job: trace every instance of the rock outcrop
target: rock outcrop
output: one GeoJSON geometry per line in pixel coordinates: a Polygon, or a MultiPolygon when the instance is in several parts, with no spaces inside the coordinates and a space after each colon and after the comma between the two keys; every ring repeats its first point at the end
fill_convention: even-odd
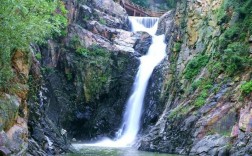
{"type": "Polygon", "coordinates": [[[16,50],[13,55],[11,63],[12,67],[12,71],[14,72],[13,79],[13,85],[9,85],[9,87],[4,90],[0,91],[0,131],[0,155],[24,155],[28,147],[28,126],[27,128],[28,116],[27,101],[28,85],[27,85],[30,66],[31,64],[30,57],[27,52],[16,50]]]}
{"type": "MultiPolygon", "coordinates": [[[[112,0],[63,0],[68,12],[68,25],[65,36],[57,36],[40,46],[31,43],[31,53],[15,50],[12,55],[11,62],[11,69],[14,73],[12,82],[17,85],[7,84],[5,88],[0,90],[0,155],[59,155],[63,153],[74,151],[70,145],[70,141],[78,141],[95,140],[105,136],[113,137],[120,126],[125,104],[130,92],[139,63],[138,57],[146,54],[151,43],[151,36],[143,32],[134,33],[130,32],[127,14],[123,8],[112,0]]],[[[252,155],[252,109],[251,88],[252,68],[251,64],[252,50],[251,1],[245,0],[243,4],[237,0],[188,0],[178,2],[176,9],[168,12],[160,18],[157,34],[165,34],[165,41],[167,45],[167,56],[155,70],[149,82],[145,99],[139,140],[138,144],[140,150],[189,155],[229,155],[237,156],[252,155]]]]}
{"type": "MultiPolygon", "coordinates": [[[[174,16],[164,15],[160,20],[158,33],[165,33],[168,44],[167,52],[169,56],[161,70],[162,86],[160,93],[151,101],[159,101],[157,104],[162,106],[161,110],[163,111],[151,128],[140,138],[139,149],[143,150],[192,155],[251,155],[251,137],[251,109],[250,105],[251,101],[251,91],[245,94],[241,86],[246,81],[251,82],[251,63],[247,62],[247,58],[251,61],[251,55],[249,51],[249,38],[250,34],[249,29],[243,29],[243,23],[251,20],[250,15],[231,8],[231,4],[236,2],[229,2],[220,0],[210,1],[205,0],[201,1],[190,1],[178,2],[174,17],[174,21],[166,21],[174,16]],[[246,63],[245,64],[231,61],[232,56],[238,57],[246,63]],[[246,37],[238,35],[242,30],[246,37]],[[238,51],[243,48],[243,52],[238,51]],[[239,47],[237,50],[233,47],[239,47]]],[[[235,9],[245,7],[244,4],[237,4],[235,9]]]]}
{"type": "Polygon", "coordinates": [[[69,11],[69,23],[66,36],[48,40],[48,43],[42,46],[33,46],[34,51],[42,55],[39,63],[34,61],[32,66],[31,75],[33,83],[38,84],[38,87],[30,88],[32,94],[29,99],[30,112],[29,123],[30,130],[29,149],[29,154],[34,155],[53,155],[71,151],[70,143],[71,139],[79,141],[94,139],[107,135],[113,137],[120,126],[125,103],[130,92],[139,63],[138,57],[139,55],[135,50],[135,46],[141,39],[145,38],[146,34],[140,33],[133,33],[128,31],[127,15],[124,9],[119,5],[111,0],[101,1],[95,0],[87,2],[78,2],[74,1],[65,3],[69,11]]]}

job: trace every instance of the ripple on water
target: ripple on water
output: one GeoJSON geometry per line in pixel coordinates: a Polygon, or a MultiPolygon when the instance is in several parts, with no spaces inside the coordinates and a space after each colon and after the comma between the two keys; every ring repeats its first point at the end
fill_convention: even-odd
{"type": "Polygon", "coordinates": [[[159,153],[149,152],[139,151],[134,148],[130,147],[126,148],[117,148],[99,147],[92,147],[88,146],[86,147],[82,147],[84,148],[80,149],[79,153],[66,154],[65,156],[179,156],[177,155],[167,154],[163,154],[159,153]]]}

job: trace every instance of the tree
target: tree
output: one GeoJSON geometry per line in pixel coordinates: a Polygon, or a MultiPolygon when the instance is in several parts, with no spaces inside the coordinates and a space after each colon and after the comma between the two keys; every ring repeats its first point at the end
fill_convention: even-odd
{"type": "Polygon", "coordinates": [[[1,1],[0,10],[0,89],[6,84],[10,81],[12,75],[10,61],[12,53],[15,49],[19,49],[27,51],[31,42],[43,42],[45,37],[49,37],[55,32],[60,34],[61,28],[66,27],[67,20],[65,17],[66,11],[62,2],[58,0],[5,0],[1,1]]]}
{"type": "Polygon", "coordinates": [[[132,0],[132,2],[139,5],[143,7],[148,7],[148,3],[149,4],[147,0],[132,0]]]}
{"type": "Polygon", "coordinates": [[[177,1],[175,0],[166,0],[167,2],[167,6],[170,8],[175,8],[176,6],[177,1]]]}

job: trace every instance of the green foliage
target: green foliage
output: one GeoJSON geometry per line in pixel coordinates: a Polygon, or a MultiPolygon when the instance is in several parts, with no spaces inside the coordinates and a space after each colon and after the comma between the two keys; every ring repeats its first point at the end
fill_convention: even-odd
{"type": "Polygon", "coordinates": [[[90,52],[87,48],[80,47],[76,49],[76,52],[80,55],[85,56],[83,57],[87,57],[90,52]]]}
{"type": "Polygon", "coordinates": [[[196,56],[191,60],[190,60],[186,67],[184,75],[186,79],[192,80],[197,74],[198,76],[198,74],[202,68],[202,67],[206,66],[207,62],[208,64],[209,56],[200,54],[196,56]]]}
{"type": "Polygon", "coordinates": [[[88,16],[84,15],[83,20],[85,21],[87,21],[91,18],[88,16]]]}
{"type": "Polygon", "coordinates": [[[175,0],[166,0],[167,2],[167,6],[170,8],[175,8],[176,6],[177,1],[175,0]]]}
{"type": "MultiPolygon", "coordinates": [[[[110,64],[105,65],[105,62],[103,62],[103,64],[99,66],[96,65],[98,64],[90,64],[86,72],[85,70],[86,75],[85,80],[85,92],[84,92],[87,103],[88,102],[92,100],[94,100],[98,98],[100,94],[105,94],[108,89],[111,77],[111,69],[109,65],[110,64]]],[[[102,60],[104,61],[106,60],[102,60]]]]}
{"type": "Polygon", "coordinates": [[[66,18],[62,14],[66,14],[66,10],[63,7],[60,1],[33,0],[20,1],[18,0],[6,0],[1,3],[1,7],[0,12],[1,16],[2,24],[0,28],[1,32],[0,43],[10,43],[10,49],[14,48],[18,48],[27,47],[32,42],[43,42],[45,37],[49,36],[52,32],[56,31],[56,32],[60,33],[62,27],[66,26],[66,18]],[[56,9],[63,9],[58,12],[58,10],[56,14],[56,9]]]}
{"type": "MultiPolygon", "coordinates": [[[[11,81],[12,76],[13,78],[14,72],[13,74],[12,69],[8,61],[8,65],[6,64],[1,66],[4,68],[0,69],[0,90],[2,90],[6,92],[7,92],[9,88],[10,88],[12,84],[11,81]]],[[[2,62],[6,62],[7,63],[6,61],[2,61],[2,62]]]]}
{"type": "Polygon", "coordinates": [[[241,31],[239,27],[240,26],[234,26],[226,30],[220,38],[219,41],[220,49],[222,49],[226,48],[229,43],[231,43],[238,38],[241,32],[239,31],[241,31]]]}
{"type": "Polygon", "coordinates": [[[242,16],[244,17],[245,16],[248,14],[252,14],[252,9],[251,8],[252,4],[252,0],[246,0],[241,7],[238,8],[239,12],[241,15],[242,16]]]}
{"type": "Polygon", "coordinates": [[[203,80],[199,80],[197,85],[200,92],[200,93],[196,99],[195,98],[194,105],[197,109],[198,108],[202,107],[206,102],[206,100],[209,95],[209,91],[213,88],[213,85],[211,81],[210,80],[202,79],[203,80]]]}
{"type": "Polygon", "coordinates": [[[242,93],[246,95],[250,94],[252,91],[252,80],[248,82],[247,82],[242,85],[240,89],[241,89],[242,93]]]}
{"type": "Polygon", "coordinates": [[[0,76],[0,89],[5,87],[4,84],[8,84],[12,78],[11,67],[10,63],[12,52],[16,49],[20,49],[24,51],[28,51],[29,46],[31,42],[35,42],[40,43],[44,42],[44,38],[51,36],[54,32],[59,33],[61,32],[61,29],[65,27],[67,23],[67,19],[65,17],[66,13],[67,13],[63,5],[60,1],[36,0],[27,0],[23,1],[17,0],[5,0],[1,2],[0,9],[0,19],[1,23],[0,30],[0,76]]]}
{"type": "Polygon", "coordinates": [[[110,53],[106,50],[97,46],[93,46],[89,48],[90,49],[83,47],[78,47],[76,50],[76,52],[80,55],[87,57],[109,57],[110,53]]]}
{"type": "Polygon", "coordinates": [[[222,6],[219,10],[219,13],[222,12],[224,16],[229,16],[226,20],[222,22],[227,24],[230,20],[232,16],[227,12],[233,11],[239,15],[239,19],[235,24],[230,27],[224,27],[225,25],[221,25],[224,32],[219,39],[219,56],[218,60],[214,60],[217,64],[215,69],[212,69],[218,71],[218,67],[225,72],[228,76],[233,76],[238,73],[244,71],[247,67],[251,67],[252,62],[249,58],[249,46],[247,42],[248,35],[252,33],[252,10],[251,6],[252,4],[252,0],[245,0],[241,2],[237,0],[225,0],[222,6]]]}
{"type": "Polygon", "coordinates": [[[143,7],[148,7],[148,3],[149,5],[148,1],[144,0],[132,0],[132,2],[139,5],[143,7]]]}
{"type": "Polygon", "coordinates": [[[66,75],[68,81],[72,80],[73,76],[71,72],[67,72],[66,75]]]}
{"type": "Polygon", "coordinates": [[[48,74],[56,72],[54,71],[56,70],[52,67],[44,67],[42,68],[41,69],[42,73],[47,73],[48,74]]]}
{"type": "Polygon", "coordinates": [[[105,23],[107,23],[105,19],[100,18],[99,21],[100,24],[105,25],[107,24],[105,23]]]}
{"type": "MultiPolygon", "coordinates": [[[[69,47],[73,49],[77,49],[76,50],[81,47],[81,43],[80,39],[78,35],[73,35],[75,36],[72,36],[70,40],[69,47]]],[[[79,51],[80,53],[80,50],[79,51]]]]}
{"type": "Polygon", "coordinates": [[[195,106],[198,108],[202,107],[205,103],[206,101],[206,97],[201,95],[200,94],[200,98],[199,96],[195,101],[195,106]]]}
{"type": "Polygon", "coordinates": [[[36,55],[35,53],[35,56],[37,60],[41,60],[42,56],[41,57],[41,53],[37,53],[36,55]]]}
{"type": "Polygon", "coordinates": [[[0,95],[0,122],[1,120],[0,126],[0,130],[5,130],[5,131],[9,130],[10,127],[12,127],[16,120],[15,120],[17,116],[18,112],[18,106],[16,104],[16,97],[12,96],[9,97],[0,95]]]}
{"type": "Polygon", "coordinates": [[[194,81],[191,85],[190,92],[194,92],[197,88],[198,90],[198,88],[201,84],[202,83],[201,79],[199,80],[194,81]]]}
{"type": "Polygon", "coordinates": [[[246,37],[246,32],[251,32],[252,30],[252,9],[251,4],[252,6],[252,0],[245,0],[242,2],[235,0],[229,1],[231,0],[225,0],[222,6],[219,10],[217,14],[218,20],[220,22],[218,23],[225,27],[224,23],[228,23],[232,17],[232,14],[229,13],[232,11],[239,15],[239,21],[236,22],[236,24],[229,28],[223,27],[222,28],[222,30],[225,30],[223,34],[220,38],[220,45],[219,43],[221,50],[222,50],[226,48],[228,44],[232,43],[234,41],[240,41],[245,39],[246,37]]]}
{"type": "Polygon", "coordinates": [[[178,118],[189,113],[191,107],[187,106],[182,106],[180,105],[178,106],[172,110],[171,111],[169,115],[168,116],[169,120],[170,119],[178,118]]]}
{"type": "Polygon", "coordinates": [[[224,55],[222,55],[222,57],[223,65],[227,74],[232,76],[233,75],[238,72],[243,70],[246,66],[249,66],[251,62],[250,61],[248,57],[249,55],[249,46],[246,44],[238,42],[235,42],[230,44],[226,47],[228,48],[224,50],[224,55]]]}
{"type": "Polygon", "coordinates": [[[173,48],[174,53],[175,52],[179,52],[181,49],[181,43],[179,42],[175,42],[173,48]]]}
{"type": "Polygon", "coordinates": [[[37,101],[38,99],[37,93],[39,92],[40,88],[40,84],[39,79],[34,78],[32,75],[29,75],[29,78],[28,83],[29,89],[28,96],[29,98],[34,100],[37,101]]]}
{"type": "Polygon", "coordinates": [[[79,55],[86,57],[86,59],[80,59],[84,62],[82,63],[80,62],[78,66],[80,66],[77,68],[85,69],[85,78],[84,82],[85,86],[85,91],[84,93],[86,101],[89,102],[98,98],[101,93],[105,93],[107,90],[108,85],[110,81],[111,73],[111,63],[110,52],[96,45],[90,46],[92,47],[86,48],[84,47],[79,45],[77,49],[76,48],[76,53],[79,55]]]}

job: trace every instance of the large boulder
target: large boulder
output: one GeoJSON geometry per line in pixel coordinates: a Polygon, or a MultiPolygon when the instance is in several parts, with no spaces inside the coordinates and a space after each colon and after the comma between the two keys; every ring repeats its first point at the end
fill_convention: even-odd
{"type": "Polygon", "coordinates": [[[190,155],[194,156],[197,155],[218,155],[223,156],[228,154],[228,147],[227,143],[231,141],[230,140],[228,137],[226,137],[218,135],[210,135],[203,138],[198,141],[196,145],[193,146],[191,150],[190,155]]]}
{"type": "Polygon", "coordinates": [[[96,8],[104,12],[106,12],[110,15],[114,15],[120,17],[127,17],[127,13],[126,13],[125,9],[122,8],[120,4],[116,3],[112,0],[93,0],[93,1],[95,8],[96,8]]]}
{"type": "Polygon", "coordinates": [[[94,20],[98,22],[103,25],[113,28],[123,29],[127,30],[129,29],[128,22],[128,16],[125,10],[117,3],[116,3],[112,0],[108,0],[102,1],[98,0],[94,0],[90,3],[84,3],[80,2],[78,12],[77,10],[77,15],[76,20],[77,18],[77,23],[84,27],[85,28],[87,28],[86,22],[94,20]]]}
{"type": "Polygon", "coordinates": [[[145,32],[138,32],[139,36],[140,36],[138,40],[136,42],[134,46],[135,51],[138,53],[142,55],[145,55],[147,53],[150,46],[152,42],[152,36],[145,32]]]}
{"type": "Polygon", "coordinates": [[[168,12],[161,16],[158,22],[158,29],[156,33],[156,35],[160,35],[165,34],[166,38],[169,36],[171,36],[172,30],[173,32],[174,20],[174,16],[175,12],[172,10],[168,12]]]}

